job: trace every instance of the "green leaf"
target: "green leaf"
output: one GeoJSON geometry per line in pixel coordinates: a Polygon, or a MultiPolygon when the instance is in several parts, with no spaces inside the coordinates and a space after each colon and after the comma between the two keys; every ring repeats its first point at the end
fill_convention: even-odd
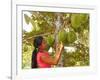
{"type": "Polygon", "coordinates": [[[25,21],[28,25],[30,21],[30,17],[28,15],[24,14],[25,21]]]}

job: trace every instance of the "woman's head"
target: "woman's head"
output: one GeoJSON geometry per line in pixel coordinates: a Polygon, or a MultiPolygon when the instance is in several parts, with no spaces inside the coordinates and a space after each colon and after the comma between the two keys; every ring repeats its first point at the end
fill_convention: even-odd
{"type": "Polygon", "coordinates": [[[46,48],[46,42],[42,36],[38,36],[36,37],[35,37],[33,45],[34,47],[40,49],[41,50],[42,48],[42,50],[46,48]]]}

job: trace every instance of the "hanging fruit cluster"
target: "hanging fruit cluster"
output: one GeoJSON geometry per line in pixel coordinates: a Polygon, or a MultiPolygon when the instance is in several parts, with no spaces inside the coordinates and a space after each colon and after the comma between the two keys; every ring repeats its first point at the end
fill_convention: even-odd
{"type": "Polygon", "coordinates": [[[88,26],[89,22],[89,15],[87,14],[82,14],[78,13],[76,14],[72,14],[71,17],[71,24],[73,29],[78,32],[82,31],[86,28],[88,28],[89,24],[88,26]]]}
{"type": "Polygon", "coordinates": [[[58,34],[58,36],[59,42],[63,42],[63,44],[70,44],[76,41],[77,37],[75,32],[73,31],[66,32],[65,30],[61,30],[58,34]]]}
{"type": "Polygon", "coordinates": [[[59,42],[67,43],[67,34],[65,30],[61,30],[60,32],[59,30],[58,37],[59,42]]]}
{"type": "Polygon", "coordinates": [[[67,33],[67,39],[68,43],[72,43],[76,41],[77,37],[75,32],[73,31],[71,31],[67,33]]]}
{"type": "Polygon", "coordinates": [[[54,42],[54,36],[53,35],[49,35],[46,40],[47,40],[47,44],[50,46],[53,46],[54,42]]]}

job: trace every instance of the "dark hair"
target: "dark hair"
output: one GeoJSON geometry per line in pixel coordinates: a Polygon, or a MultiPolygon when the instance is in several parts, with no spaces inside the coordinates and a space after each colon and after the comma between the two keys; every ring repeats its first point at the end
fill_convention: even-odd
{"type": "Polygon", "coordinates": [[[37,68],[38,67],[37,63],[37,59],[38,47],[41,45],[43,38],[42,36],[39,36],[35,37],[33,44],[34,48],[34,49],[32,53],[32,59],[31,64],[31,68],[37,68]]]}

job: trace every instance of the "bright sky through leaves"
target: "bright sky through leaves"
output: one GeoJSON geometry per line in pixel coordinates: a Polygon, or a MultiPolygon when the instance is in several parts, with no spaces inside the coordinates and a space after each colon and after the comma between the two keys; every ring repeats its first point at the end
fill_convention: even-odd
{"type": "Polygon", "coordinates": [[[31,17],[31,16],[30,12],[23,12],[23,30],[27,31],[25,32],[30,32],[32,29],[32,24],[31,23],[27,24],[25,21],[24,14],[26,14],[31,17]]]}

